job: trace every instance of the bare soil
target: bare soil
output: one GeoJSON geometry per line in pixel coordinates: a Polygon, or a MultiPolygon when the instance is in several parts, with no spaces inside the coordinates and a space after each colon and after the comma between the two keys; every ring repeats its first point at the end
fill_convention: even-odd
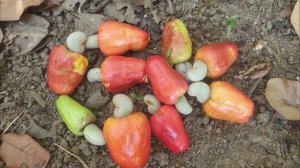
{"type": "MultiPolygon", "coordinates": [[[[194,109],[191,115],[182,116],[192,144],[189,150],[182,154],[172,154],[154,137],[152,137],[151,157],[146,167],[184,167],[188,168],[197,167],[286,167],[291,168],[300,166],[300,121],[288,121],[279,116],[267,102],[264,93],[267,81],[272,78],[283,77],[300,81],[300,42],[291,25],[289,18],[280,17],[280,11],[287,6],[295,4],[296,0],[214,0],[208,1],[207,10],[202,9],[205,5],[203,0],[171,0],[174,12],[171,14],[168,1],[154,2],[154,9],[161,21],[157,23],[152,16],[148,8],[137,14],[142,19],[136,24],[151,33],[151,44],[145,52],[130,53],[126,54],[145,58],[152,53],[160,53],[161,43],[161,29],[166,22],[174,18],[180,18],[185,22],[189,30],[193,43],[193,52],[203,45],[224,40],[226,19],[234,15],[240,15],[238,29],[233,32],[232,39],[239,47],[239,58],[226,75],[217,80],[225,80],[232,83],[246,93],[254,87],[251,97],[255,103],[255,113],[253,117],[247,124],[243,125],[212,119],[206,116],[200,104],[193,98],[188,98],[194,109]],[[260,63],[267,63],[270,72],[261,79],[238,79],[234,77],[240,72],[260,63]],[[266,41],[272,51],[264,49],[255,53],[252,48],[261,40],[266,41]]],[[[36,139],[51,153],[51,159],[48,165],[49,168],[81,167],[79,162],[53,145],[55,142],[70,150],[86,161],[91,168],[101,167],[105,168],[117,166],[112,159],[106,146],[100,147],[91,145],[82,137],[75,137],[62,122],[56,109],[55,102],[58,96],[48,89],[46,76],[48,55],[51,48],[58,44],[63,44],[70,33],[74,31],[74,14],[78,11],[63,12],[58,16],[39,14],[51,23],[49,34],[53,39],[43,48],[36,52],[17,57],[7,55],[0,60],[0,130],[2,131],[20,112],[25,111],[9,131],[16,133],[25,133],[28,129],[29,120],[33,119],[36,124],[51,132],[51,136],[43,139],[36,139]]],[[[72,97],[92,110],[97,115],[97,125],[102,127],[105,120],[113,114],[112,94],[107,92],[100,83],[90,83],[85,79],[72,97]]],[[[105,57],[98,50],[85,51],[90,63],[89,68],[98,67],[105,57]]],[[[133,92],[140,95],[152,93],[149,85],[138,85],[125,92],[128,94],[133,92]]],[[[146,108],[139,103],[135,102],[135,110],[146,112],[146,108]]],[[[98,12],[112,19],[119,19],[109,16],[107,6],[98,12]]],[[[83,7],[83,11],[89,11],[88,3],[83,7]]],[[[0,167],[5,167],[4,163],[0,161],[0,167]]],[[[5,27],[4,23],[1,27],[5,27]]]]}

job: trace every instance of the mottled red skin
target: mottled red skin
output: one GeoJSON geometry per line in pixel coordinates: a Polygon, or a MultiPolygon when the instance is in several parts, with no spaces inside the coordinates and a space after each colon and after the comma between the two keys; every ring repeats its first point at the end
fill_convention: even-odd
{"type": "Polygon", "coordinates": [[[150,37],[148,33],[139,28],[129,24],[117,22],[115,21],[107,21],[103,23],[102,23],[98,29],[98,37],[99,47],[102,52],[107,56],[116,55],[121,55],[125,53],[130,50],[135,51],[139,51],[144,50],[147,46],[150,40],[150,37]]]}
{"type": "Polygon", "coordinates": [[[215,43],[209,44],[204,46],[199,49],[198,50],[195,57],[195,60],[202,60],[206,63],[208,68],[208,72],[207,76],[211,78],[216,78],[221,76],[224,75],[234,62],[237,60],[238,56],[238,49],[235,43],[229,41],[227,42],[219,43],[215,43]]]}
{"type": "Polygon", "coordinates": [[[162,37],[162,55],[169,63],[173,64],[177,64],[186,61],[191,57],[192,53],[192,44],[188,31],[186,27],[182,21],[178,19],[175,19],[165,24],[167,25],[164,26],[162,37]]]}
{"type": "Polygon", "coordinates": [[[182,75],[180,74],[169,65],[164,58],[158,55],[155,55],[151,56],[147,59],[145,67],[147,76],[151,83],[153,90],[154,93],[157,98],[165,104],[172,105],[176,103],[180,97],[184,95],[187,91],[188,85],[186,81],[182,75]]]}
{"type": "Polygon", "coordinates": [[[118,56],[110,56],[105,59],[101,66],[102,78],[102,83],[106,88],[109,92],[115,93],[124,91],[133,86],[140,83],[144,83],[148,80],[147,79],[145,71],[145,62],[143,59],[130,57],[118,56]]]}
{"type": "Polygon", "coordinates": [[[207,102],[203,104],[203,108],[207,115],[213,118],[217,119],[230,121],[243,124],[244,123],[248,122],[249,120],[252,116],[254,112],[254,104],[252,100],[242,92],[238,89],[229,83],[224,81],[216,81],[211,84],[211,94],[210,98],[207,102]]]}
{"type": "Polygon", "coordinates": [[[149,159],[150,154],[151,138],[151,130],[148,119],[142,112],[136,112],[124,118],[115,118],[111,117],[106,120],[104,124],[103,131],[104,136],[111,155],[115,162],[122,168],[140,168],[144,167],[149,159]]]}
{"type": "Polygon", "coordinates": [[[159,111],[154,114],[150,119],[150,123],[151,129],[152,131],[163,144],[166,145],[169,150],[175,153],[179,153],[182,152],[187,151],[190,145],[190,140],[188,135],[186,131],[182,120],[179,114],[176,109],[172,106],[168,105],[163,105],[159,110],[159,111]]]}
{"type": "Polygon", "coordinates": [[[67,50],[64,46],[60,45],[53,48],[52,48],[48,58],[48,67],[47,71],[48,85],[49,87],[54,93],[62,95],[69,95],[73,93],[74,91],[78,86],[82,80],[87,69],[88,65],[88,60],[83,56],[77,53],[73,53],[67,50]],[[77,61],[78,62],[77,67],[73,64],[77,61]]]}

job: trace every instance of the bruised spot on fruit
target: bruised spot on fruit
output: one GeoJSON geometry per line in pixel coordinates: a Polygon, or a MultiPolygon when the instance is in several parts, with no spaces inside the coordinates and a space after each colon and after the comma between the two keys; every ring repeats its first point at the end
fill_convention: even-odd
{"type": "Polygon", "coordinates": [[[74,70],[73,68],[74,72],[75,72],[81,75],[82,75],[84,74],[87,67],[88,63],[87,59],[84,57],[78,57],[75,61],[73,65],[74,65],[74,70]]]}

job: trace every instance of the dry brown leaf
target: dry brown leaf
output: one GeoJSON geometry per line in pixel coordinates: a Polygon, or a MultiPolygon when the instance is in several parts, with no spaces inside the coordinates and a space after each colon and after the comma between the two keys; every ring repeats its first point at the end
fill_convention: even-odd
{"type": "Polygon", "coordinates": [[[30,14],[24,14],[21,19],[20,21],[9,23],[10,28],[8,34],[8,39],[13,42],[15,47],[11,50],[12,54],[15,55],[21,55],[30,52],[33,48],[39,44],[39,43],[48,33],[49,22],[43,18],[36,15],[30,14]]]}
{"type": "Polygon", "coordinates": [[[74,15],[77,16],[73,18],[75,18],[75,30],[84,32],[87,36],[88,36],[92,35],[96,33],[98,28],[99,28],[99,25],[103,23],[106,19],[106,17],[102,15],[96,14],[82,13],[78,15],[74,15]]]}
{"type": "Polygon", "coordinates": [[[284,7],[280,12],[280,16],[283,18],[287,18],[287,17],[291,16],[293,9],[293,7],[289,5],[289,6],[284,7]]]}
{"type": "Polygon", "coordinates": [[[1,43],[3,38],[3,34],[1,28],[0,29],[0,45],[1,43]]]}
{"type": "Polygon", "coordinates": [[[246,78],[256,79],[264,77],[269,71],[269,69],[266,63],[261,63],[263,64],[258,64],[250,67],[248,70],[244,70],[240,72],[239,71],[240,75],[236,76],[234,76],[235,78],[240,79],[248,79],[246,78]]]}
{"type": "Polygon", "coordinates": [[[62,4],[63,0],[44,0],[44,2],[40,5],[36,7],[32,7],[31,6],[30,11],[38,12],[41,12],[55,7],[59,6],[61,2],[62,4]]]}
{"type": "Polygon", "coordinates": [[[300,39],[300,0],[298,0],[296,4],[295,5],[291,18],[291,21],[294,28],[300,39]]]}
{"type": "Polygon", "coordinates": [[[18,20],[22,14],[25,9],[31,6],[37,6],[41,4],[44,0],[0,0],[0,21],[11,21],[18,20]]]}
{"type": "Polygon", "coordinates": [[[62,4],[59,6],[55,8],[53,8],[53,15],[56,16],[60,14],[63,10],[72,11],[73,9],[76,5],[77,4],[79,3],[79,7],[78,9],[80,13],[81,9],[81,8],[83,5],[87,0],[64,0],[62,4]]]}
{"type": "MultiPolygon", "coordinates": [[[[133,1],[129,0],[114,0],[114,5],[117,7],[115,8],[121,12],[122,12],[122,15],[124,15],[124,19],[129,23],[136,24],[141,20],[138,18],[137,19],[135,12],[139,12],[140,10],[140,9],[133,1]],[[125,9],[126,11],[124,14],[122,10],[125,9]]],[[[115,15],[117,16],[111,16],[114,17],[120,21],[119,14],[115,15]]]]}
{"type": "Polygon", "coordinates": [[[285,118],[289,120],[300,120],[300,84],[299,82],[283,78],[273,78],[268,81],[265,93],[266,98],[271,106],[279,113],[285,118]]]}
{"type": "Polygon", "coordinates": [[[18,135],[9,133],[10,134],[5,134],[1,136],[2,142],[1,146],[0,147],[0,159],[4,161],[7,167],[18,167],[39,168],[45,168],[50,158],[50,153],[46,150],[39,144],[28,135],[26,134],[22,135],[18,135]]]}

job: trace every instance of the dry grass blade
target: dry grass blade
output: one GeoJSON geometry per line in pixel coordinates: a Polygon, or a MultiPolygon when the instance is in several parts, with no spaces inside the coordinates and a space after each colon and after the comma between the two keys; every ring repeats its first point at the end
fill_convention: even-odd
{"type": "Polygon", "coordinates": [[[8,130],[17,120],[21,115],[25,113],[25,111],[22,111],[13,121],[9,124],[3,132],[2,135],[4,135],[8,130]]]}
{"type": "Polygon", "coordinates": [[[58,147],[67,153],[79,160],[83,167],[85,168],[89,168],[87,164],[79,157],[66,149],[59,145],[55,143],[53,144],[58,147]]]}
{"type": "Polygon", "coordinates": [[[204,16],[203,15],[206,11],[208,6],[209,0],[205,0],[204,3],[204,5],[201,9],[198,15],[200,17],[204,16]]]}

